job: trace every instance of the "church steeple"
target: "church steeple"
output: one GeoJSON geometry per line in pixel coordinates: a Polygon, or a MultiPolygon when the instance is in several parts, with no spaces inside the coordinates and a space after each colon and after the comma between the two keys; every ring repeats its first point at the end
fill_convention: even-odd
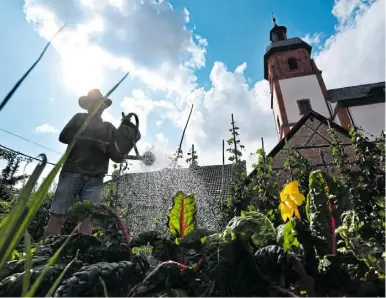
{"type": "Polygon", "coordinates": [[[270,31],[270,43],[266,49],[264,57],[264,78],[269,82],[271,91],[271,107],[273,110],[279,138],[282,139],[290,130],[309,110],[313,110],[328,118],[332,116],[327,100],[327,93],[320,70],[316,66],[311,56],[312,47],[298,37],[287,38],[287,28],[284,26],[277,26],[275,17],[272,14],[273,27],[270,31]]]}
{"type": "Polygon", "coordinates": [[[276,19],[273,15],[273,12],[272,15],[272,20],[274,24],[274,26],[270,31],[270,40],[271,42],[275,42],[285,40],[287,39],[287,28],[284,26],[278,26],[276,23],[276,19]]]}

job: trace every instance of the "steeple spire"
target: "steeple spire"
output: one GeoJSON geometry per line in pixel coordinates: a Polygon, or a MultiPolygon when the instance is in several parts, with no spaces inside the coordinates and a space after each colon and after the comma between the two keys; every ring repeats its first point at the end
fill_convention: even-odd
{"type": "Polygon", "coordinates": [[[276,23],[276,17],[275,19],[274,14],[272,11],[272,22],[273,22],[275,26],[277,26],[276,23]]]}
{"type": "Polygon", "coordinates": [[[274,27],[271,29],[270,34],[270,40],[271,42],[275,42],[285,40],[287,39],[286,32],[287,34],[287,28],[284,26],[278,26],[276,23],[276,19],[274,16],[273,11],[272,13],[272,20],[274,24],[274,27]]]}

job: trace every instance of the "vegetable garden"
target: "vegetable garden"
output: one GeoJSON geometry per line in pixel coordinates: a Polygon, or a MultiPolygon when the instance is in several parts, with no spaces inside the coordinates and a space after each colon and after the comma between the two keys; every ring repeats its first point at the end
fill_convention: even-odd
{"type": "MultiPolygon", "coordinates": [[[[339,173],[332,178],[326,171],[310,169],[306,160],[294,155],[289,156],[286,165],[292,177],[283,187],[279,187],[270,163],[262,150],[258,150],[257,177],[253,185],[245,173],[236,172],[232,186],[232,195],[222,209],[223,228],[215,232],[197,226],[196,215],[198,211],[194,194],[186,194],[177,190],[170,203],[171,208],[167,216],[169,238],[156,231],[147,231],[131,236],[120,216],[122,211],[116,206],[111,207],[107,198],[103,205],[94,206],[90,202],[76,203],[71,210],[65,227],[66,235],[51,237],[41,240],[44,226],[48,218],[48,209],[52,194],[48,189],[55,174],[55,169],[37,190],[33,188],[43,168],[45,159],[37,167],[23,188],[15,194],[3,182],[0,220],[0,296],[105,296],[308,296],[385,296],[385,186],[384,163],[385,147],[383,134],[376,142],[369,142],[357,129],[351,128],[350,133],[355,157],[350,159],[345,153],[337,139],[331,148],[339,173]],[[94,235],[77,234],[78,222],[89,217],[94,224],[94,235]]],[[[10,181],[9,185],[23,178],[10,179],[10,174],[18,163],[14,156],[3,155],[12,161],[3,173],[2,181],[10,181]]],[[[236,146],[234,154],[241,158],[236,146]]]]}

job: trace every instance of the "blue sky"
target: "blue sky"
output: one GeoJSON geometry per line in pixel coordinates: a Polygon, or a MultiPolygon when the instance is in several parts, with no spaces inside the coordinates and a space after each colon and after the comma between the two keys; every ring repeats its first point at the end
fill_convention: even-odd
{"type": "MultiPolygon", "coordinates": [[[[250,152],[255,152],[262,135],[266,140],[267,147],[273,147],[277,140],[274,124],[267,100],[268,89],[263,79],[263,56],[269,41],[269,31],[272,27],[271,12],[274,12],[278,24],[288,26],[288,37],[300,37],[312,43],[317,64],[324,72],[324,77],[328,88],[384,80],[384,57],[384,30],[380,35],[372,28],[384,28],[384,20],[375,6],[384,6],[384,1],[333,0],[252,0],[238,1],[170,0],[173,9],[164,6],[158,17],[153,12],[155,4],[127,19],[123,12],[115,19],[116,11],[92,1],[61,1],[34,0],[26,1],[26,12],[24,0],[1,0],[0,5],[0,37],[3,45],[0,49],[0,96],[4,96],[38,56],[59,23],[71,22],[28,78],[1,112],[0,127],[63,153],[66,147],[58,141],[58,132],[74,114],[81,111],[77,99],[86,92],[88,86],[94,86],[105,92],[123,76],[125,70],[132,70],[132,74],[112,95],[113,104],[108,110],[108,120],[119,124],[120,111],[135,111],[142,115],[141,128],[145,124],[145,133],[139,145],[142,150],[155,146],[168,153],[176,150],[191,104],[195,107],[184,144],[184,149],[195,143],[201,164],[221,164],[221,140],[227,137],[230,113],[234,112],[239,125],[242,141],[250,152]],[[102,29],[91,32],[82,31],[88,41],[80,47],[75,41],[80,25],[89,23],[96,15],[103,24],[102,29]],[[352,44],[375,43],[377,55],[367,47],[358,48],[354,58],[360,61],[348,66],[339,64],[353,52],[345,40],[351,38],[352,44]],[[95,54],[83,66],[89,47],[96,46],[108,54],[108,58],[95,54]],[[112,32],[119,32],[135,41],[123,43],[106,33],[106,23],[112,32]],[[44,21],[39,29],[33,21],[37,16],[44,21]],[[95,66],[95,72],[89,70],[88,64],[95,66]],[[51,132],[40,132],[50,126],[51,132]],[[157,83],[163,77],[167,82],[157,83]],[[376,35],[379,41],[373,41],[376,35]],[[173,71],[180,66],[180,71],[173,71]],[[189,20],[186,24],[187,12],[189,20]]],[[[59,155],[0,131],[0,144],[33,156],[45,152],[52,163],[60,159],[59,155]]],[[[129,11],[135,0],[114,1],[129,11]]]]}

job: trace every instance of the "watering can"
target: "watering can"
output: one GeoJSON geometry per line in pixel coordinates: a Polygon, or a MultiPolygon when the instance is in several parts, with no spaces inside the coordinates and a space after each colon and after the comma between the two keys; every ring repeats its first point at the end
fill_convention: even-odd
{"type": "MultiPolygon", "coordinates": [[[[149,166],[153,164],[155,160],[155,157],[153,153],[149,151],[147,151],[141,156],[136,146],[136,139],[134,139],[132,144],[136,155],[126,155],[124,159],[135,160],[140,160],[147,166],[149,166]]],[[[122,116],[123,120],[122,123],[125,121],[130,121],[131,117],[134,117],[135,121],[135,133],[136,137],[138,135],[139,123],[139,119],[136,113],[129,113],[126,117],[122,111],[122,116]]],[[[118,131],[123,126],[121,125],[118,129],[118,131]]]]}
{"type": "MultiPolygon", "coordinates": [[[[134,135],[138,135],[139,121],[138,116],[134,113],[130,113],[126,116],[122,112],[122,123],[117,130],[117,135],[121,136],[121,138],[117,138],[114,143],[115,149],[119,152],[130,152],[133,147],[136,155],[129,155],[124,156],[124,160],[141,160],[147,167],[153,164],[155,160],[155,157],[153,153],[149,151],[147,151],[141,156],[136,146],[137,139],[133,139],[132,145],[125,141],[124,135],[129,137],[127,129],[127,125],[130,120],[133,116],[135,120],[135,128],[134,135]]],[[[81,139],[95,140],[94,138],[82,136],[77,137],[81,139]]],[[[110,144],[107,142],[103,142],[107,145],[110,144]]]]}

